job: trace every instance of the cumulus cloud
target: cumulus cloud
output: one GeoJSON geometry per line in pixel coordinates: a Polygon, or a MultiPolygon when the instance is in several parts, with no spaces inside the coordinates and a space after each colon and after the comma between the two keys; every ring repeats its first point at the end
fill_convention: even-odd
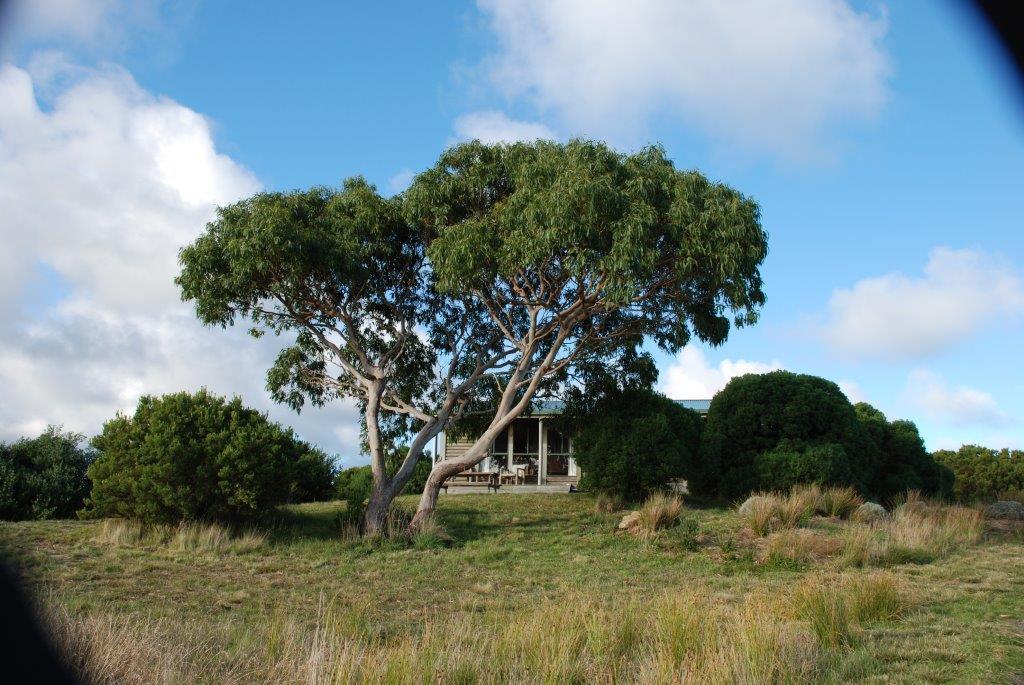
{"type": "Polygon", "coordinates": [[[7,37],[20,40],[36,40],[69,42],[88,47],[119,48],[142,32],[161,31],[161,25],[172,20],[175,14],[186,8],[161,0],[11,0],[3,17],[7,37]]]}
{"type": "Polygon", "coordinates": [[[725,142],[798,157],[811,153],[822,134],[835,127],[877,115],[886,98],[889,61],[882,44],[887,28],[886,16],[855,11],[846,0],[782,0],[768,3],[757,0],[641,0],[625,3],[608,0],[477,0],[498,41],[488,64],[493,82],[509,96],[530,98],[541,110],[554,112],[566,125],[590,135],[621,138],[655,116],[671,115],[725,142]]]}
{"type": "Polygon", "coordinates": [[[850,402],[854,404],[867,401],[866,396],[859,384],[854,381],[846,379],[837,380],[837,384],[849,400],[850,402]]]}
{"type": "Polygon", "coordinates": [[[450,143],[477,139],[486,144],[507,143],[522,141],[545,140],[553,140],[558,137],[544,124],[512,119],[501,111],[481,111],[464,114],[458,117],[454,124],[454,135],[450,143]]]}
{"type": "Polygon", "coordinates": [[[0,330],[0,380],[7,400],[0,404],[0,438],[31,434],[52,422],[92,434],[116,411],[131,409],[140,395],[206,387],[221,394],[237,394],[325,447],[354,457],[358,443],[357,415],[350,405],[296,415],[271,403],[264,389],[264,374],[281,340],[252,341],[239,330],[204,329],[180,298],[174,280],[178,250],[197,236],[217,206],[250,194],[261,187],[253,174],[216,149],[207,119],[183,105],[144,91],[122,68],[94,70],[76,68],[61,84],[49,107],[41,108],[30,73],[10,65],[0,68],[0,222],[0,310],[6,323],[0,330]]]}
{"type": "Polygon", "coordinates": [[[995,323],[1019,316],[1024,310],[1024,286],[1013,268],[1003,260],[981,252],[941,247],[933,250],[921,276],[911,277],[901,273],[892,273],[859,281],[850,288],[836,290],[830,298],[828,320],[823,332],[824,338],[834,349],[850,357],[875,358],[891,361],[919,359],[944,351],[995,323]]]}
{"type": "Polygon", "coordinates": [[[659,390],[671,399],[710,399],[727,384],[729,380],[736,376],[765,373],[784,368],[777,359],[769,363],[755,361],[723,359],[717,366],[713,366],[708,360],[703,350],[692,346],[687,346],[678,353],[674,361],[660,376],[659,390]]]}
{"type": "Polygon", "coordinates": [[[407,189],[415,176],[415,172],[410,169],[402,169],[391,177],[388,181],[387,186],[389,191],[393,194],[397,194],[402,192],[407,189]]]}
{"type": "Polygon", "coordinates": [[[991,394],[971,387],[950,385],[942,376],[924,369],[918,369],[911,372],[905,392],[908,401],[925,412],[928,417],[941,424],[952,426],[1006,426],[1011,422],[1009,417],[999,406],[991,394]]]}

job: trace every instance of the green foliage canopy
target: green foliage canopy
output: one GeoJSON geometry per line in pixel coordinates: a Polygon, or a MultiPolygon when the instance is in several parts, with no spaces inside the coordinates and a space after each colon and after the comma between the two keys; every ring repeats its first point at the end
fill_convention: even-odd
{"type": "Polygon", "coordinates": [[[88,469],[93,488],[86,506],[90,515],[135,518],[149,522],[173,523],[183,520],[215,521],[235,525],[267,519],[301,487],[305,492],[328,492],[334,475],[327,458],[258,411],[244,407],[238,397],[228,401],[202,390],[194,394],[184,392],[157,397],[143,396],[132,416],[120,414],[106,423],[92,444],[101,453],[88,469]]]}
{"type": "Polygon", "coordinates": [[[954,495],[960,501],[968,503],[995,499],[1002,493],[1024,493],[1024,450],[993,449],[975,445],[965,445],[956,450],[940,450],[933,453],[935,459],[955,474],[954,495]]]}
{"type": "Polygon", "coordinates": [[[664,488],[672,478],[688,478],[695,468],[703,420],[697,412],[684,408],[660,394],[644,389],[631,388],[607,392],[582,415],[571,415],[566,418],[579,427],[574,440],[574,457],[583,473],[580,487],[620,497],[627,501],[640,501],[653,491],[664,488]]]}
{"type": "Polygon", "coordinates": [[[884,414],[867,403],[862,402],[855,405],[857,417],[880,450],[881,460],[869,484],[869,491],[878,499],[885,500],[911,490],[916,490],[928,495],[947,498],[953,495],[953,474],[950,469],[935,460],[927,451],[916,425],[912,421],[902,420],[888,421],[884,414]]]}
{"type": "Polygon", "coordinates": [[[732,379],[711,402],[701,448],[701,467],[691,484],[691,490],[735,499],[756,489],[784,489],[798,482],[817,482],[823,484],[850,484],[867,493],[872,477],[881,460],[879,449],[859,421],[852,405],[836,384],[822,378],[782,371],[765,374],[749,374],[732,379]]]}
{"type": "Polygon", "coordinates": [[[0,443],[0,519],[9,520],[68,518],[81,508],[89,489],[86,472],[95,455],[83,442],[85,438],[81,434],[62,431],[59,427],[49,426],[38,438],[22,439],[10,444],[0,443]]]}

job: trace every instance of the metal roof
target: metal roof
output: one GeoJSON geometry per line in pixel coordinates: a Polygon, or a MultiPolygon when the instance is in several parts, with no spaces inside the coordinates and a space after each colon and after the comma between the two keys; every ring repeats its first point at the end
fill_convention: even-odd
{"type": "MultiPolygon", "coordinates": [[[[535,400],[531,415],[537,416],[550,415],[556,415],[562,413],[565,407],[565,402],[561,400],[535,400]]],[[[711,403],[711,399],[680,399],[673,401],[685,408],[697,411],[702,414],[707,414],[711,403]]]]}

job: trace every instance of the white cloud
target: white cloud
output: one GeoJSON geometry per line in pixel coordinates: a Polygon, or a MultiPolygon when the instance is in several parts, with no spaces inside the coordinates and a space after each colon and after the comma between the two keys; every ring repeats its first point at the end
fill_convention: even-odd
{"type": "Polygon", "coordinates": [[[662,393],[673,399],[710,399],[727,384],[729,380],[736,376],[765,373],[784,368],[777,359],[769,363],[755,361],[723,359],[717,366],[712,366],[701,349],[693,346],[686,346],[678,353],[674,362],[660,376],[659,388],[662,393]]]}
{"type": "Polygon", "coordinates": [[[855,11],[846,0],[731,0],[641,0],[625,3],[614,0],[477,0],[498,41],[488,65],[493,82],[509,96],[530,98],[542,111],[553,111],[565,124],[586,134],[610,137],[628,135],[654,116],[670,114],[726,142],[793,156],[810,155],[822,134],[835,126],[874,116],[886,100],[888,60],[881,44],[887,28],[884,10],[875,16],[855,11]]]}
{"type": "Polygon", "coordinates": [[[852,404],[855,404],[866,401],[866,396],[859,384],[853,381],[845,379],[838,380],[837,384],[852,404]]]}
{"type": "Polygon", "coordinates": [[[264,374],[281,339],[251,340],[240,331],[202,328],[174,285],[178,250],[197,236],[216,207],[259,190],[259,183],[249,171],[216,150],[208,122],[194,110],[142,90],[126,72],[115,67],[96,70],[76,68],[62,81],[49,109],[39,108],[32,77],[21,68],[0,67],[0,208],[0,310],[5,318],[0,333],[0,381],[7,401],[0,403],[0,438],[31,434],[50,422],[92,434],[118,410],[131,409],[140,395],[206,387],[221,394],[237,394],[326,448],[354,455],[357,443],[339,444],[339,436],[357,433],[356,412],[348,405],[296,414],[271,403],[264,389],[264,374]]]}
{"type": "Polygon", "coordinates": [[[1001,409],[991,394],[971,387],[950,385],[944,378],[933,372],[922,369],[911,371],[905,392],[908,401],[925,412],[929,418],[943,425],[956,426],[1004,426],[1011,423],[1010,417],[1001,409]]]}
{"type": "Polygon", "coordinates": [[[512,119],[501,111],[481,111],[464,114],[458,117],[454,124],[454,135],[450,143],[477,139],[486,144],[507,143],[520,141],[553,140],[558,137],[543,124],[512,119]]]}
{"type": "Polygon", "coordinates": [[[852,288],[836,290],[829,301],[829,319],[823,331],[824,338],[833,348],[850,357],[876,358],[894,361],[923,358],[943,351],[979,332],[983,327],[1024,313],[1024,286],[1012,268],[1001,260],[981,252],[940,247],[932,251],[922,277],[910,277],[899,272],[858,281],[852,288]]]}
{"type": "Polygon", "coordinates": [[[391,177],[388,181],[388,190],[393,194],[397,194],[402,192],[407,189],[415,176],[415,172],[410,169],[402,169],[391,177]]]}
{"type": "Polygon", "coordinates": [[[89,47],[101,46],[107,49],[121,47],[126,40],[143,31],[159,30],[161,23],[167,21],[173,13],[182,8],[167,7],[175,4],[159,0],[13,0],[8,9],[6,27],[8,36],[13,39],[72,42],[89,47]]]}

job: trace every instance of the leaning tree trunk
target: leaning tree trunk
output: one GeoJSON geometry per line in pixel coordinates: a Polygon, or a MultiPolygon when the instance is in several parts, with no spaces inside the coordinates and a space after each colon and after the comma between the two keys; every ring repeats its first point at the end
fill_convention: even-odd
{"type": "Polygon", "coordinates": [[[369,537],[388,536],[388,519],[391,505],[395,496],[394,483],[390,482],[380,487],[374,486],[362,521],[362,535],[369,537]]]}

